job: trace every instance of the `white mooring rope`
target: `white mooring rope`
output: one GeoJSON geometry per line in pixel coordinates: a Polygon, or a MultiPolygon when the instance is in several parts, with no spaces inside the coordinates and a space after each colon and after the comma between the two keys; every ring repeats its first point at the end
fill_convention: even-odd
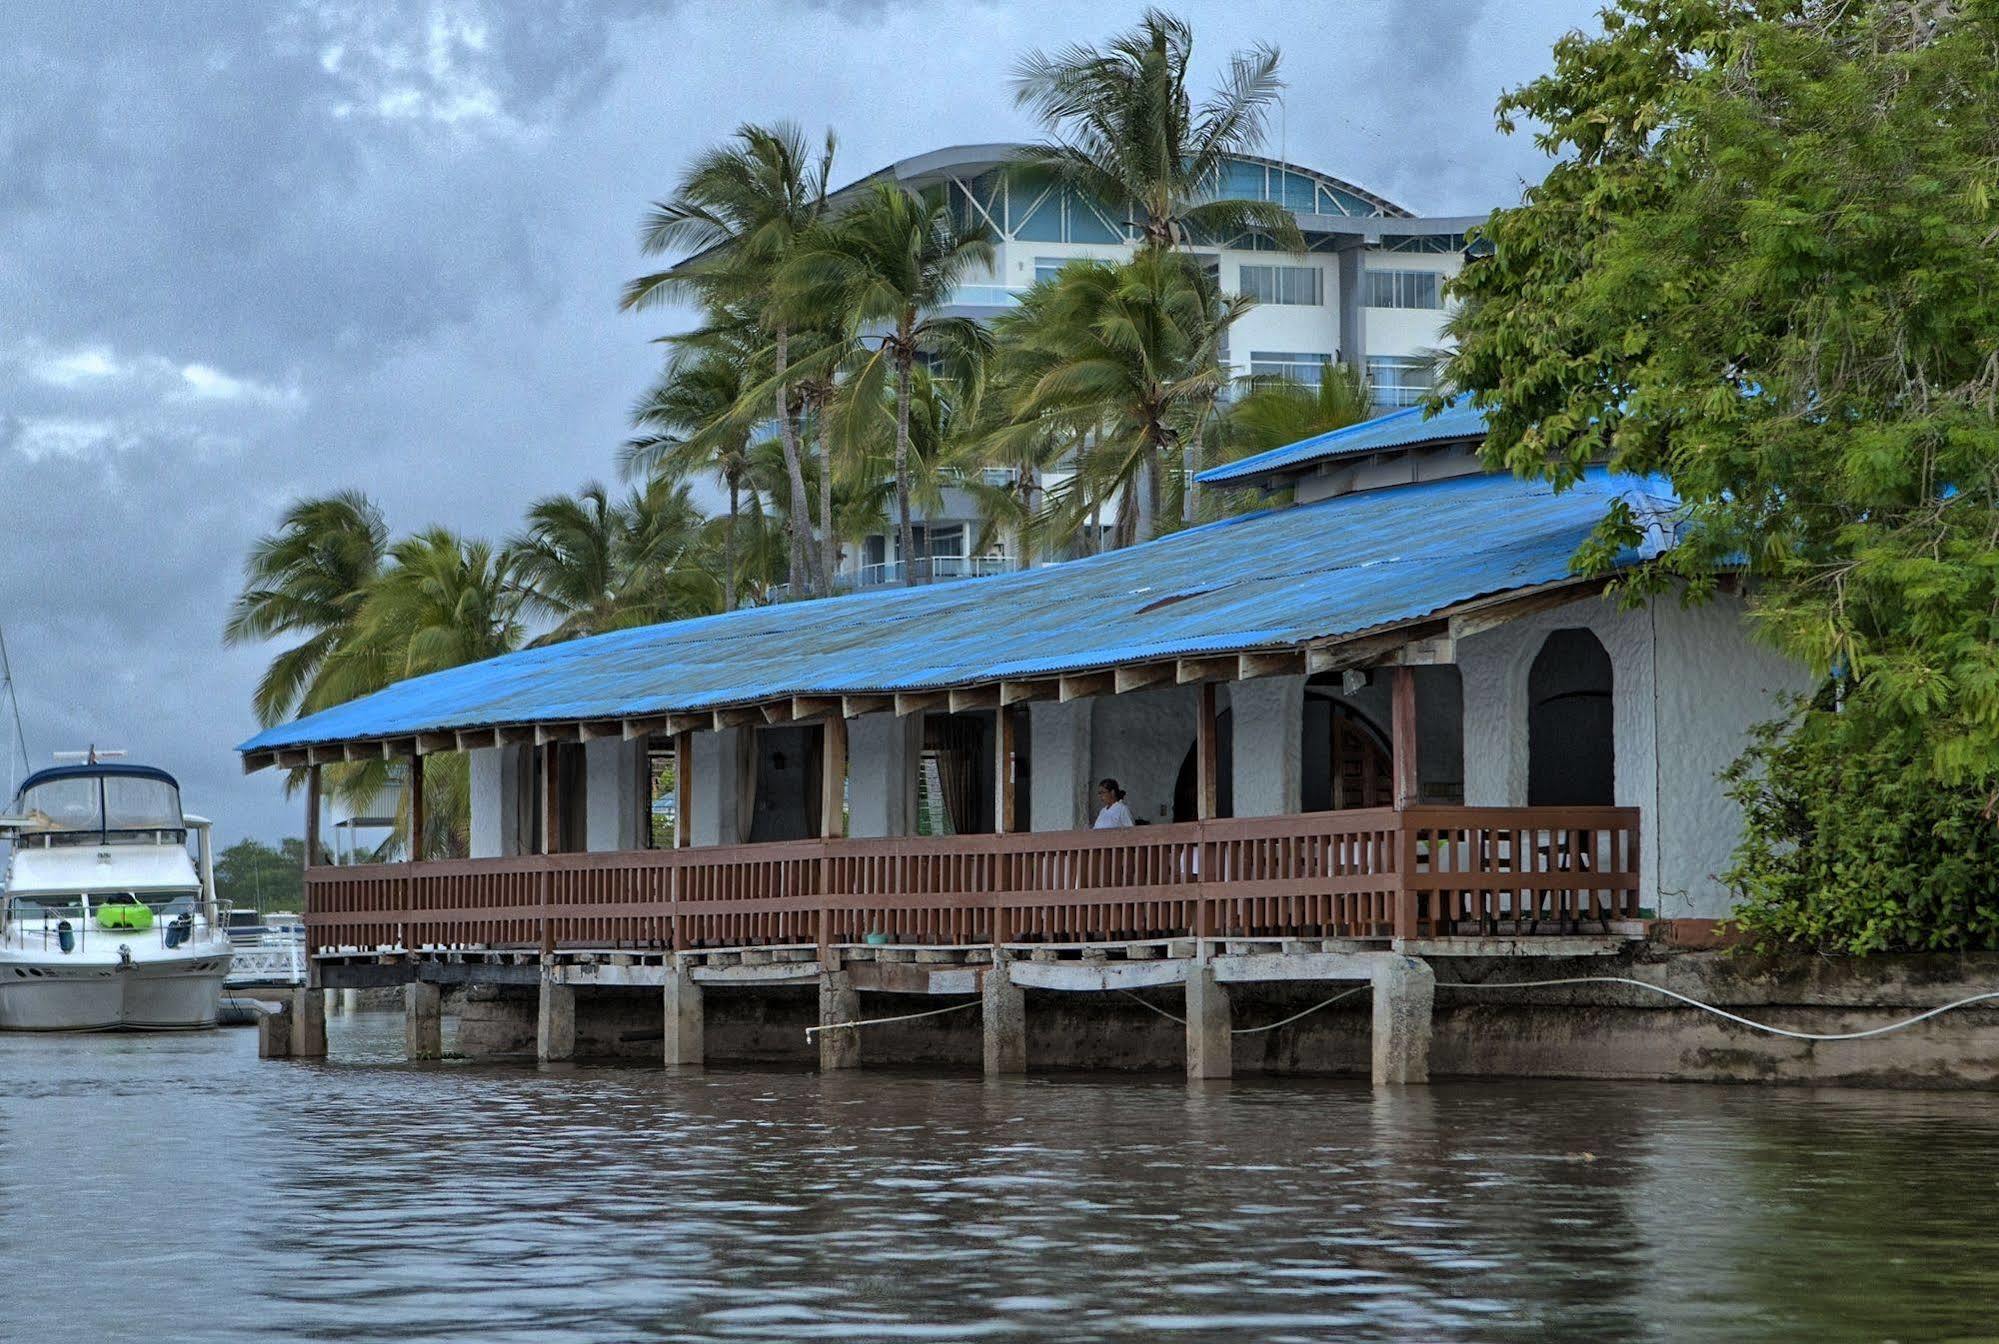
{"type": "MultiPolygon", "coordinates": [[[[1738,1024],[1775,1035],[1801,1040],[1826,1042],[1864,1039],[1901,1030],[1941,1014],[1982,1001],[1999,1000],[1999,991],[1984,992],[1953,1001],[1897,1022],[1861,1031],[1844,1033],[1812,1033],[1795,1031],[1755,1021],[1664,987],[1627,977],[1593,976],[1521,982],[1505,982],[1488,984],[1449,982],[1449,988],[1472,990],[1534,988],[1595,983],[1627,985],[1655,992],[1738,1024]]],[[[1850,1005],[1807,1005],[1835,1010],[1850,1005]]]]}
{"type": "MultiPolygon", "coordinates": [[[[1861,1031],[1842,1033],[1815,1033],[1801,1032],[1758,1022],[1667,988],[1627,977],[1595,976],[1516,982],[1481,983],[1441,982],[1437,987],[1464,990],[1485,990],[1543,988],[1587,984],[1619,984],[1655,992],[1751,1029],[1793,1039],[1823,1042],[1858,1040],[1888,1034],[1954,1010],[1982,1002],[1999,1000],[1999,991],[1981,992],[1925,1011],[1900,1021],[1861,1031]]],[[[808,1042],[819,1032],[909,1021],[979,1007],[983,1000],[976,999],[942,1008],[889,1017],[810,1026],[805,1029],[808,1042]]],[[[1230,1035],[1249,1035],[1273,1031],[1372,987],[1362,983],[1280,1020],[1262,1026],[1233,1029],[1230,1035]]],[[[1172,1022],[1184,1026],[1186,1021],[1130,991],[1119,989],[1119,993],[1172,1022]]],[[[1855,1005],[1806,1005],[1834,1010],[1855,1005]]]]}

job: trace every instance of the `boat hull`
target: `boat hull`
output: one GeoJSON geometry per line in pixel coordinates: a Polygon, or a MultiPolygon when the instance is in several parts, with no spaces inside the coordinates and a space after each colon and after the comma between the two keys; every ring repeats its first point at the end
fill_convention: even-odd
{"type": "Polygon", "coordinates": [[[217,1026],[229,956],[224,953],[137,962],[122,966],[0,956],[0,1031],[198,1030],[217,1026]]]}

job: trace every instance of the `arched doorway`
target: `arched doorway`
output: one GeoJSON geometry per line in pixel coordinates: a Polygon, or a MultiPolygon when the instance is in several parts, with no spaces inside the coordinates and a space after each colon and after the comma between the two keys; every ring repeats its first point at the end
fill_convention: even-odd
{"type": "Polygon", "coordinates": [[[1575,627],[1550,632],[1529,671],[1529,751],[1528,806],[1609,806],[1615,802],[1613,671],[1611,659],[1594,633],[1575,627]]]}
{"type": "MultiPolygon", "coordinates": [[[[1327,701],[1329,750],[1328,795],[1322,807],[1329,810],[1391,806],[1393,802],[1392,752],[1385,734],[1353,705],[1338,701],[1327,701]]],[[[1320,810],[1311,806],[1317,799],[1307,799],[1306,810],[1320,810]]]]}

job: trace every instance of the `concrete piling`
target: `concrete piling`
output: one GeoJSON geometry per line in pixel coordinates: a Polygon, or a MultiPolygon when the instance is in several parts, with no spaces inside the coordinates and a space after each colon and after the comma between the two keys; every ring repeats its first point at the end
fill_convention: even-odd
{"type": "Polygon", "coordinates": [[[1429,1053],[1436,977],[1427,963],[1418,958],[1400,955],[1383,955],[1373,971],[1372,1081],[1375,1086],[1426,1084],[1429,1080],[1429,1053]]]}
{"type": "Polygon", "coordinates": [[[1212,965],[1198,961],[1188,969],[1185,990],[1186,1067],[1188,1079],[1225,1079],[1232,1076],[1231,1038],[1231,1016],[1228,991],[1217,982],[1212,965]]]}
{"type": "Polygon", "coordinates": [[[327,1053],[327,1044],[324,993],[317,989],[306,988],[294,990],[291,995],[290,1028],[290,1056],[296,1058],[324,1058],[327,1053]]]}
{"type": "MultiPolygon", "coordinates": [[[[847,971],[826,970],[819,977],[819,1023],[823,1028],[858,1021],[861,1015],[858,994],[847,971]]],[[[857,1068],[860,1063],[860,1031],[850,1028],[842,1030],[822,1030],[816,1033],[820,1054],[821,1071],[857,1068]]]]}
{"type": "Polygon", "coordinates": [[[292,1027],[292,1004],[288,999],[281,1004],[268,1008],[258,1015],[259,1058],[263,1059],[288,1058],[291,1053],[292,1027]]]}
{"type": "Polygon", "coordinates": [[[702,988],[693,980],[688,965],[676,957],[665,978],[663,1012],[664,1066],[671,1068],[703,1065],[705,1059],[705,1014],[702,988]]]}
{"type": "Polygon", "coordinates": [[[442,1056],[441,1016],[441,990],[438,984],[417,980],[404,985],[406,1058],[413,1061],[438,1060],[442,1056]]]}
{"type": "Polygon", "coordinates": [[[987,1076],[1023,1074],[1027,1071],[1026,1033],[1024,991],[1011,980],[1008,960],[1003,952],[996,955],[993,966],[983,975],[982,994],[983,1068],[987,1076]]]}
{"type": "Polygon", "coordinates": [[[541,1062],[571,1061],[575,1057],[576,1033],[575,988],[554,978],[553,970],[545,969],[539,987],[536,1039],[536,1059],[541,1062]]]}

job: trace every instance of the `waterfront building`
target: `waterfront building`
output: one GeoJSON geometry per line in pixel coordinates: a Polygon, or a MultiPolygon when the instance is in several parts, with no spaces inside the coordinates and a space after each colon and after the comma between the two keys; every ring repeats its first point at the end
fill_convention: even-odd
{"type": "MultiPolygon", "coordinates": [[[[1191,249],[1227,291],[1254,297],[1258,305],[1233,327],[1221,359],[1233,376],[1278,375],[1316,386],[1327,363],[1348,363],[1366,378],[1380,411],[1412,406],[1430,390],[1430,355],[1441,342],[1444,282],[1463,264],[1467,231],[1484,217],[1423,217],[1354,183],[1300,165],[1262,158],[1236,157],[1214,189],[1218,197],[1279,201],[1291,211],[1305,240],[1304,252],[1286,252],[1261,233],[1199,241],[1191,249]]],[[[1001,143],[949,147],[903,159],[834,194],[834,204],[872,182],[894,181],[920,191],[942,193],[960,230],[988,237],[996,252],[989,272],[962,285],[944,312],[987,321],[1017,304],[1023,291],[1077,259],[1126,260],[1135,250],[1138,232],[1129,222],[1075,192],[1009,167],[1022,146],[1001,143]]],[[[981,514],[973,492],[948,486],[915,520],[915,544],[931,578],[945,579],[997,573],[1019,566],[1006,537],[981,538],[981,514]]],[[[901,582],[900,546],[894,526],[884,526],[846,550],[837,583],[845,589],[901,582]]],[[[1059,485],[1060,471],[1044,484],[1059,485]]]]}
{"type": "MultiPolygon", "coordinates": [[[[1627,609],[1569,570],[1570,555],[1615,498],[1652,523],[1634,564],[1673,544],[1673,503],[1663,482],[1592,472],[1568,492],[1480,469],[1478,413],[1460,404],[1431,419],[1414,408],[1208,472],[1212,486],[1279,486],[1294,502],[1077,562],[991,577],[753,609],[537,648],[409,681],[262,733],[241,746],[248,768],[463,750],[472,756],[472,861],[452,870],[532,886],[519,856],[550,855],[578,875],[575,937],[589,944],[679,946],[728,941],[860,942],[870,935],[953,943],[1256,931],[1383,939],[1637,927],[1636,920],[1721,917],[1737,816],[1714,779],[1803,672],[1750,640],[1736,590],[1694,607],[1669,599],[1627,609]],[[1140,828],[1085,833],[1100,778],[1122,780],[1140,828]],[[662,863],[718,901],[709,923],[690,899],[639,915],[662,863]],[[655,849],[653,780],[674,777],[677,853],[655,849]],[[925,789],[940,795],[943,826],[921,825],[925,789]],[[584,918],[591,901],[614,905],[617,917],[584,918]]],[[[425,924],[452,900],[516,903],[466,886],[395,884],[373,890],[387,906],[315,903],[316,947],[574,940],[460,913],[425,924]]],[[[312,874],[316,894],[374,881],[367,868],[312,874]]]]}

